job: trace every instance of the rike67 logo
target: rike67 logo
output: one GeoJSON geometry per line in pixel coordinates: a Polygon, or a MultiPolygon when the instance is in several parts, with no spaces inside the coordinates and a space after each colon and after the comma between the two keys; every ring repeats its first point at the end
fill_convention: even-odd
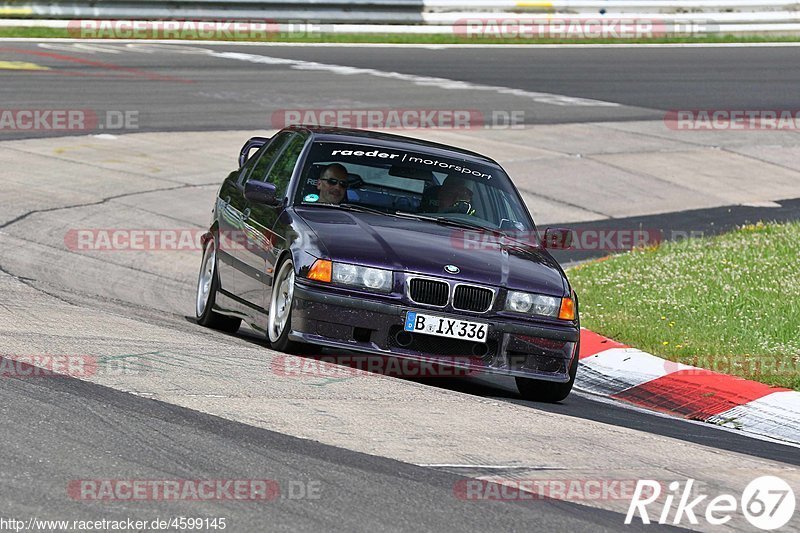
{"type": "Polygon", "coordinates": [[[739,498],[731,494],[721,494],[709,500],[709,494],[693,494],[694,479],[688,479],[683,486],[677,480],[669,483],[668,490],[662,500],[662,486],[657,480],[639,480],[626,515],[625,524],[629,526],[636,517],[644,524],[651,523],[681,525],[698,525],[703,517],[706,523],[715,526],[727,524],[739,510],[751,525],[762,530],[773,530],[784,527],[793,517],[796,504],[795,495],[790,485],[781,478],[774,476],[762,476],[750,482],[744,490],[739,498]],[[660,512],[657,508],[663,500],[660,512]]]}

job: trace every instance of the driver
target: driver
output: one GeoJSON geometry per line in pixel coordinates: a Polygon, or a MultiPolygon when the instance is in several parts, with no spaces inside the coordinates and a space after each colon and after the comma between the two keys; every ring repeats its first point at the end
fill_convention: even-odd
{"type": "Polygon", "coordinates": [[[469,182],[460,176],[448,176],[443,183],[437,194],[438,206],[439,212],[462,212],[468,214],[473,214],[474,212],[471,205],[473,193],[469,186],[469,182]]]}
{"type": "Polygon", "coordinates": [[[335,204],[339,204],[346,198],[347,190],[347,169],[342,165],[338,163],[334,163],[327,166],[321,174],[317,184],[319,192],[319,201],[322,203],[335,204]]]}

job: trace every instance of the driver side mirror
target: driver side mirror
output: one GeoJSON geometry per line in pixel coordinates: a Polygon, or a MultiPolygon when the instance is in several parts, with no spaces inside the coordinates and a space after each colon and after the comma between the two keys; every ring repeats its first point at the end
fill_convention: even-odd
{"type": "Polygon", "coordinates": [[[565,250],[572,247],[573,239],[573,232],[571,229],[563,228],[548,228],[545,232],[543,246],[548,249],[559,250],[565,250]]]}
{"type": "Polygon", "coordinates": [[[276,197],[276,188],[275,184],[254,180],[249,180],[245,185],[244,195],[247,200],[253,203],[262,204],[273,207],[279,205],[279,202],[276,197]]]}

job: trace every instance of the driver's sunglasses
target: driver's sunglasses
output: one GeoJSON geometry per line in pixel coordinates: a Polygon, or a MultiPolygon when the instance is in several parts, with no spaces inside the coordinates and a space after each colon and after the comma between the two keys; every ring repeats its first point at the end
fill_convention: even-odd
{"type": "Polygon", "coordinates": [[[347,181],[345,180],[341,180],[330,178],[323,178],[323,181],[327,182],[329,185],[334,186],[338,185],[342,187],[343,188],[347,188],[347,181]]]}

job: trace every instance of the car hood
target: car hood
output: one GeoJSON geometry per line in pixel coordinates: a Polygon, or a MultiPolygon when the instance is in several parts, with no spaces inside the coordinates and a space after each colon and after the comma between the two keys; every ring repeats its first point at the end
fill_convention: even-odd
{"type": "Polygon", "coordinates": [[[330,259],[429,275],[563,297],[567,286],[562,272],[556,261],[542,248],[503,243],[500,238],[489,233],[437,224],[433,222],[318,207],[295,209],[317,235],[319,243],[330,259]],[[445,265],[454,265],[461,270],[458,274],[449,274],[444,269],[445,265]]]}

